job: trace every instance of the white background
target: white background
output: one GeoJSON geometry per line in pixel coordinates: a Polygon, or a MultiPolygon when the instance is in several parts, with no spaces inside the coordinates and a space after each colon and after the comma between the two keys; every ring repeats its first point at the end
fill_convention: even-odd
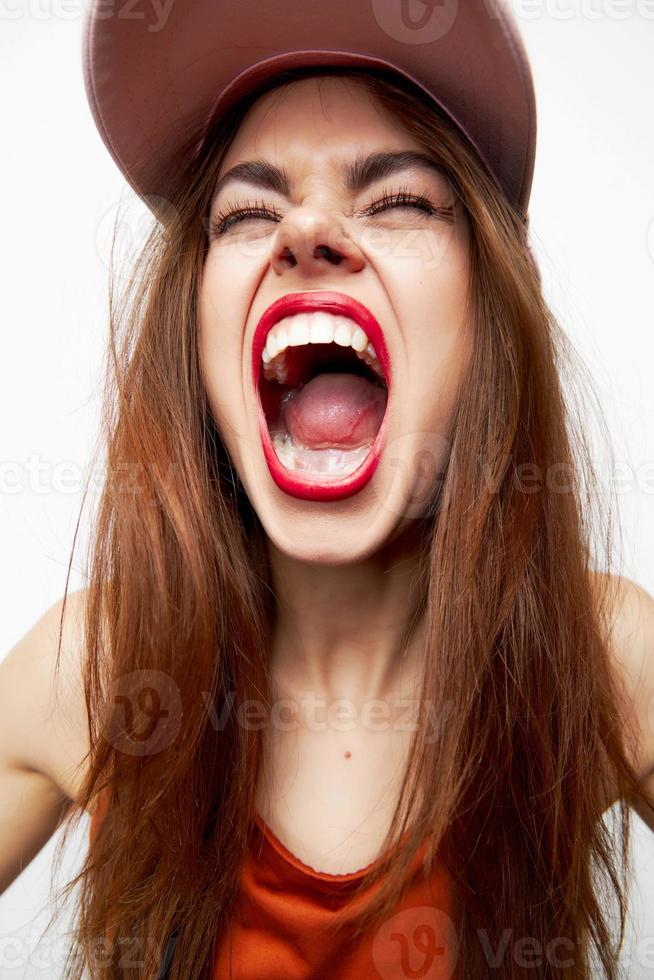
{"type": "MultiPolygon", "coordinates": [[[[0,658],[5,655],[49,605],[62,596],[71,544],[97,425],[97,388],[106,338],[108,221],[127,187],[100,140],[85,99],[81,70],[81,7],[73,1],[57,6],[50,0],[4,0],[0,7],[0,46],[2,231],[0,238],[2,353],[0,360],[1,461],[4,473],[0,489],[1,581],[0,658]]],[[[654,3],[625,0],[511,0],[530,56],[537,91],[539,140],[531,207],[531,236],[541,267],[546,295],[593,375],[613,438],[625,548],[623,572],[654,593],[654,149],[654,3]]],[[[61,977],[56,953],[64,945],[60,929],[41,942],[42,965],[29,958],[48,914],[48,883],[55,836],[0,899],[0,978],[61,977]]],[[[633,939],[628,977],[654,976],[654,838],[635,816],[633,939]]],[[[67,868],[72,876],[85,842],[83,836],[69,854],[67,868]]],[[[82,587],[78,550],[70,588],[82,587]]]]}

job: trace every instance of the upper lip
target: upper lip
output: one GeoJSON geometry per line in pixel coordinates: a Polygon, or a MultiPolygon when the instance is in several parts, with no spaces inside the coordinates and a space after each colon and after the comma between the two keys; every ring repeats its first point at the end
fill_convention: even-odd
{"type": "Polygon", "coordinates": [[[261,356],[269,330],[281,319],[285,316],[305,311],[323,310],[334,314],[347,316],[355,322],[364,330],[375,349],[385,376],[387,384],[390,390],[390,362],[383,331],[376,317],[362,302],[347,294],[333,290],[314,290],[288,293],[276,299],[263,313],[254,331],[252,346],[252,368],[255,387],[258,383],[261,366],[261,356]]]}

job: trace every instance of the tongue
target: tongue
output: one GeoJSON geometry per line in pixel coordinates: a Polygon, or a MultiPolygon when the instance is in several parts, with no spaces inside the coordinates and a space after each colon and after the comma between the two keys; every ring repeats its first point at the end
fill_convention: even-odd
{"type": "Polygon", "coordinates": [[[295,444],[314,449],[334,447],[355,448],[373,442],[379,428],[386,408],[387,394],[382,388],[360,376],[348,373],[324,373],[315,377],[299,390],[291,393],[285,404],[285,422],[287,430],[295,444]]]}

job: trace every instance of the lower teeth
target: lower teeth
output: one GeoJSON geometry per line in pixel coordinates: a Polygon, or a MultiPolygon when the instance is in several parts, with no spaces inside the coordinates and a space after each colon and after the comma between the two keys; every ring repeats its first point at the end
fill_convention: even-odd
{"type": "Polygon", "coordinates": [[[372,445],[366,445],[349,450],[338,449],[333,447],[315,450],[294,445],[288,432],[274,432],[271,437],[273,447],[278,458],[285,468],[292,471],[302,471],[318,474],[339,475],[348,475],[359,467],[370,451],[372,445]]]}

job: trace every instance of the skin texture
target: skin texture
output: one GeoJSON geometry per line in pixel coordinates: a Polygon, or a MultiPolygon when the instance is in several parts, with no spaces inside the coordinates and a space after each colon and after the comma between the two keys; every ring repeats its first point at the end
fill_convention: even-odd
{"type": "Polygon", "coordinates": [[[452,219],[397,205],[371,216],[359,213],[387,191],[426,195],[436,208],[457,203],[444,177],[419,168],[406,169],[355,194],[347,193],[340,165],[360,153],[423,148],[374,105],[361,87],[344,79],[307,79],[261,97],[245,117],[220,169],[219,178],[236,163],[258,157],[288,169],[292,179],[292,197],[239,182],[228,185],[213,202],[212,212],[262,203],[278,215],[250,218],[212,241],[203,270],[200,295],[200,342],[203,376],[216,422],[241,479],[268,536],[279,613],[273,641],[273,676],[286,679],[286,689],[311,689],[325,695],[375,697],[397,688],[398,679],[397,642],[406,619],[416,559],[416,527],[427,482],[436,478],[448,451],[447,433],[462,374],[469,360],[471,331],[466,309],[469,272],[467,222],[457,208],[452,219]],[[256,324],[269,303],[287,292],[333,288],[361,300],[375,315],[383,328],[391,359],[393,382],[389,398],[390,426],[387,446],[375,475],[364,489],[346,500],[323,502],[300,500],[282,492],[268,474],[257,429],[255,394],[248,375],[251,344],[256,324]],[[341,259],[335,263],[316,247],[326,243],[341,259]]]}

